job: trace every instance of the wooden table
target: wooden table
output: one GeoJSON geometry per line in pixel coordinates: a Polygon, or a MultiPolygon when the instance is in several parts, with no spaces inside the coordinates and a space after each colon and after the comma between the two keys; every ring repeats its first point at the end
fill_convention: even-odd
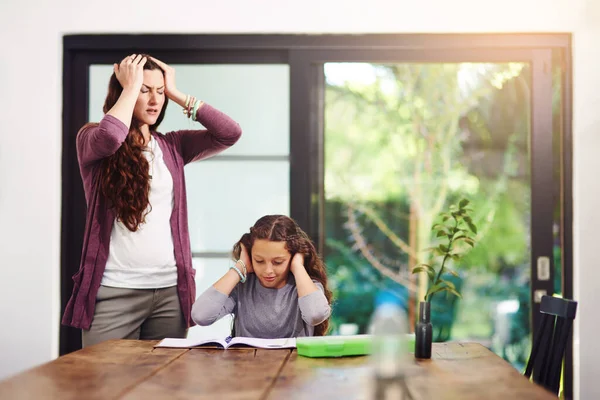
{"type": "MultiPolygon", "coordinates": [[[[207,349],[153,349],[154,341],[115,340],[106,342],[66,355],[44,365],[27,371],[0,383],[0,399],[246,399],[370,399],[372,391],[368,357],[352,357],[333,359],[317,359],[305,358],[290,350],[232,349],[227,350],[207,349]]],[[[416,361],[406,382],[413,399],[557,399],[553,395],[527,380],[506,362],[479,344],[434,343],[432,360],[416,361]]]]}

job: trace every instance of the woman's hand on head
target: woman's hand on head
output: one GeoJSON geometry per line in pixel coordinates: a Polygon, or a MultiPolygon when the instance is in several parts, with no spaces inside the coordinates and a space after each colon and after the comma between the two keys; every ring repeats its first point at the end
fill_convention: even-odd
{"type": "Polygon", "coordinates": [[[133,54],[132,55],[125,57],[120,64],[114,64],[113,69],[118,80],[124,90],[131,90],[135,92],[139,92],[143,83],[143,68],[148,58],[133,54]]]}
{"type": "Polygon", "coordinates": [[[251,261],[248,250],[246,248],[243,243],[240,243],[241,248],[240,255],[240,260],[246,265],[247,273],[248,274],[253,273],[252,261],[251,261]]]}
{"type": "Polygon", "coordinates": [[[175,69],[167,64],[153,57],[150,57],[152,61],[156,63],[162,69],[164,73],[165,85],[165,93],[169,99],[174,100],[174,98],[178,92],[177,88],[176,88],[175,69]]]}

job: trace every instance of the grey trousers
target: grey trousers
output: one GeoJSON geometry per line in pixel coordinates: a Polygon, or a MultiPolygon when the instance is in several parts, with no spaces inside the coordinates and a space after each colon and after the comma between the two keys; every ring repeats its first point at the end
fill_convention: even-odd
{"type": "Polygon", "coordinates": [[[167,337],[174,338],[185,338],[187,334],[187,328],[181,310],[176,286],[157,289],[130,289],[100,286],[97,296],[94,317],[89,330],[82,330],[82,336],[83,348],[111,339],[126,339],[159,340],[167,337]]]}

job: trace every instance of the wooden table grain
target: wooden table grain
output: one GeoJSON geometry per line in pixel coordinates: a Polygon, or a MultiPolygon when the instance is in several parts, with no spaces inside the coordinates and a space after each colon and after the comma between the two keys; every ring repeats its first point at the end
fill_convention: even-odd
{"type": "MultiPolygon", "coordinates": [[[[373,388],[368,357],[354,357],[314,359],[298,356],[296,351],[251,349],[174,349],[154,348],[155,341],[114,340],[106,342],[66,355],[46,364],[0,382],[0,399],[234,399],[239,400],[274,399],[372,399],[373,388]]],[[[406,386],[414,400],[429,399],[557,399],[552,394],[530,382],[505,361],[478,343],[434,343],[432,360],[418,360],[411,364],[406,386]]]]}

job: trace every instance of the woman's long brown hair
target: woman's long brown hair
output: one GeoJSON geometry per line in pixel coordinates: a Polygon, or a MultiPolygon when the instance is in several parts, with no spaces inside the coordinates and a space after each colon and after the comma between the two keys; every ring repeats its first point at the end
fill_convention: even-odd
{"type": "MultiPolygon", "coordinates": [[[[328,303],[331,304],[332,294],[328,288],[326,270],[324,263],[318,254],[314,245],[308,236],[297,224],[293,219],[283,215],[268,215],[259,219],[250,230],[250,233],[245,233],[237,243],[233,246],[233,255],[235,259],[239,259],[241,252],[241,244],[244,244],[249,253],[250,258],[252,258],[251,253],[252,247],[255,240],[260,239],[272,241],[285,241],[287,250],[291,253],[292,257],[298,252],[304,255],[305,259],[304,264],[308,274],[311,278],[322,284],[328,303]]],[[[314,336],[322,336],[327,333],[329,326],[329,318],[315,327],[314,336]]]]}
{"type": "MultiPolygon", "coordinates": [[[[130,129],[126,139],[116,153],[102,161],[101,172],[102,170],[101,187],[102,192],[109,202],[109,206],[114,208],[117,219],[123,223],[130,231],[134,232],[138,230],[140,224],[144,222],[147,214],[150,210],[149,203],[150,180],[149,173],[149,164],[143,152],[145,146],[143,136],[139,127],[140,123],[133,117],[130,129]]],[[[114,72],[109,80],[108,93],[103,108],[105,114],[115,105],[123,90],[114,72]]],[[[155,131],[164,118],[168,102],[167,97],[155,124],[149,127],[151,131],[155,131]]],[[[163,70],[146,55],[147,60],[144,66],[144,70],[163,70]]]]}

